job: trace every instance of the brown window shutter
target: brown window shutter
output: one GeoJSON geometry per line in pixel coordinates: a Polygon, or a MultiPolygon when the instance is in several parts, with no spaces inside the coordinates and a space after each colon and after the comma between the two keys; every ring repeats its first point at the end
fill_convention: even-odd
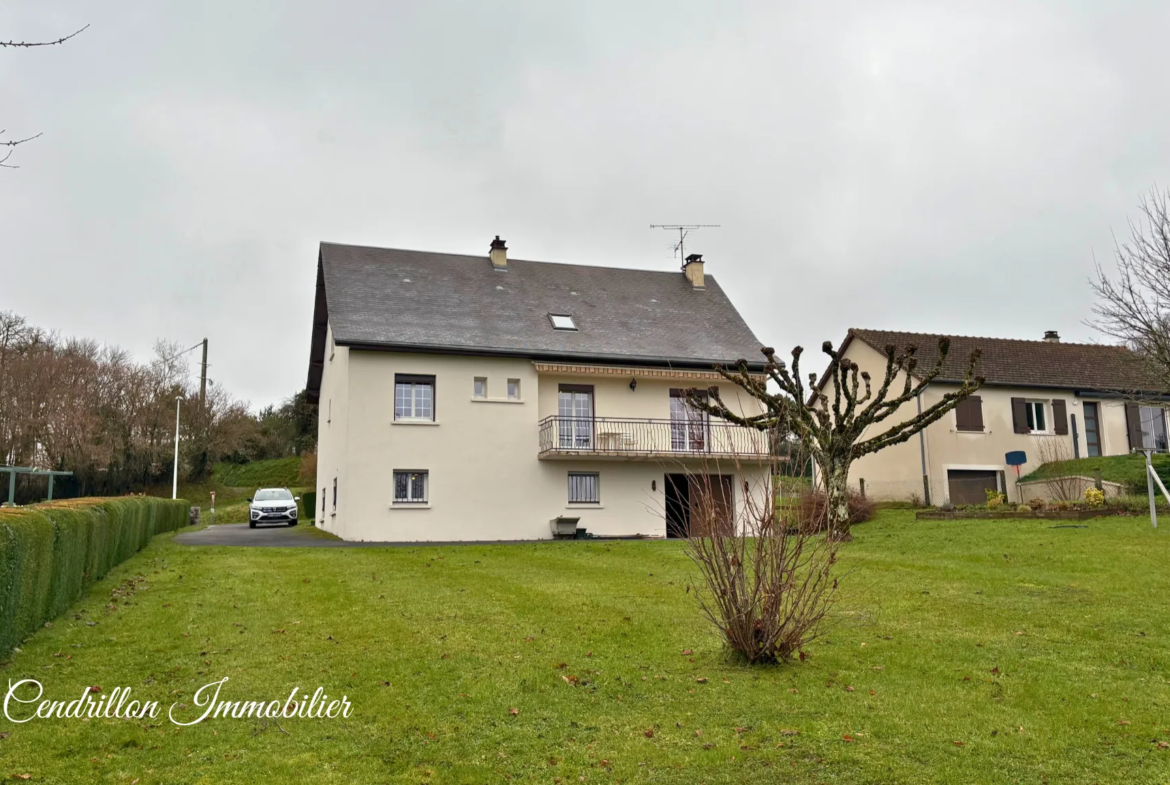
{"type": "Polygon", "coordinates": [[[959,403],[956,409],[956,427],[957,431],[980,432],[984,431],[984,426],[982,414],[981,397],[973,395],[959,403]]]}
{"type": "Polygon", "coordinates": [[[1130,450],[1142,448],[1142,436],[1139,406],[1135,403],[1125,403],[1125,410],[1130,450]]]}
{"type": "Polygon", "coordinates": [[[1015,433],[1025,434],[1030,432],[1027,423],[1027,417],[1024,398],[1012,398],[1011,402],[1013,425],[1013,429],[1015,433]]]}
{"type": "Polygon", "coordinates": [[[1057,435],[1068,435],[1069,431],[1068,418],[1065,399],[1055,399],[1051,401],[1054,425],[1054,433],[1057,435]]]}

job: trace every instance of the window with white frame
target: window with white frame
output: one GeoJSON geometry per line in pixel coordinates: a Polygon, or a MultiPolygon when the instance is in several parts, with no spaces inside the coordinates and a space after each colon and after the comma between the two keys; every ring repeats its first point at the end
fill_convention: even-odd
{"type": "Polygon", "coordinates": [[[423,376],[395,374],[395,397],[394,420],[434,420],[434,398],[435,376],[423,376]]]}
{"type": "Polygon", "coordinates": [[[415,471],[399,470],[393,472],[394,497],[392,501],[396,504],[424,504],[428,502],[428,471],[415,471]]]}
{"type": "Polygon", "coordinates": [[[473,397],[479,399],[487,399],[487,379],[484,377],[475,377],[473,385],[473,397]]]}
{"type": "Polygon", "coordinates": [[[1046,433],[1050,431],[1049,421],[1047,414],[1046,402],[1038,400],[1030,400],[1025,402],[1025,408],[1026,422],[1029,429],[1032,433],[1046,433]]]}
{"type": "Polygon", "coordinates": [[[599,485],[599,473],[592,473],[570,472],[568,476],[568,502],[572,504],[600,504],[599,485]]]}
{"type": "Polygon", "coordinates": [[[1167,450],[1168,444],[1165,411],[1162,407],[1148,406],[1143,406],[1139,408],[1143,448],[1161,451],[1167,450]]]}
{"type": "Polygon", "coordinates": [[[509,400],[520,400],[520,379],[508,379],[507,384],[507,396],[509,400]]]}

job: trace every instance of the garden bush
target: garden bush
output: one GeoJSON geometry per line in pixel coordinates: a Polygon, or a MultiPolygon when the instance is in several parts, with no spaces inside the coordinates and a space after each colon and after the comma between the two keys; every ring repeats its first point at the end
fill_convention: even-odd
{"type": "MultiPolygon", "coordinates": [[[[800,496],[799,506],[789,511],[788,523],[805,532],[822,530],[828,518],[828,494],[820,490],[806,490],[800,496]]],[[[870,520],[876,511],[875,502],[860,494],[850,490],[849,497],[849,526],[870,520]]]]}
{"type": "Polygon", "coordinates": [[[0,657],[8,652],[43,623],[61,614],[93,583],[122,561],[143,548],[155,534],[179,529],[187,523],[189,505],[186,501],[139,497],[107,499],[73,499],[29,507],[0,509],[0,657]]]}
{"type": "Polygon", "coordinates": [[[316,490],[303,492],[301,496],[301,503],[302,507],[301,516],[306,520],[310,522],[315,521],[317,508],[316,503],[316,490]]]}

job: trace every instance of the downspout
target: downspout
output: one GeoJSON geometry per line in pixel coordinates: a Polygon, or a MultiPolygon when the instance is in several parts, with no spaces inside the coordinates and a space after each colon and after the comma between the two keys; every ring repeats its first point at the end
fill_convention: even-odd
{"type": "MultiPolygon", "coordinates": [[[[927,507],[931,506],[931,501],[929,475],[927,469],[924,434],[925,428],[919,429],[920,453],[921,465],[924,494],[924,502],[927,507]]],[[[921,416],[922,412],[921,390],[916,397],[918,415],[921,416]]]]}

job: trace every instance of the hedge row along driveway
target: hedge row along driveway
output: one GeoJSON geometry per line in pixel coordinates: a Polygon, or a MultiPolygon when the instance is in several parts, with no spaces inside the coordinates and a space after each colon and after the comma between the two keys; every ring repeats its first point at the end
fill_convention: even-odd
{"type": "Polygon", "coordinates": [[[111,499],[78,499],[20,508],[0,508],[0,658],[6,655],[32,632],[60,614],[81,597],[88,586],[147,545],[155,534],[177,530],[187,523],[189,503],[141,496],[111,499]]]}

